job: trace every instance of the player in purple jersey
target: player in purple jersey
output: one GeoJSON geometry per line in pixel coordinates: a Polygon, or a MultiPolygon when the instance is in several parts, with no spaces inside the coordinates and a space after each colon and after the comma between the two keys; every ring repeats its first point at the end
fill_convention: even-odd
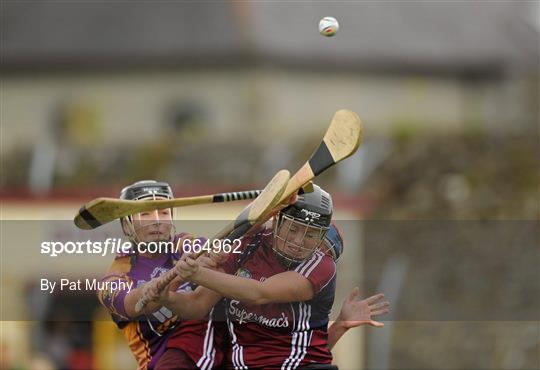
{"type": "MultiPolygon", "coordinates": [[[[253,367],[258,368],[293,368],[317,365],[330,366],[332,356],[329,348],[327,328],[330,310],[334,299],[336,266],[331,256],[322,252],[319,247],[329,227],[332,213],[332,203],[329,194],[316,185],[314,192],[300,196],[297,202],[280,212],[271,229],[263,228],[242,240],[243,252],[240,257],[231,254],[223,268],[228,274],[208,269],[189,258],[176,264],[176,269],[181,277],[211,289],[198,288],[189,294],[166,291],[159,297],[165,306],[184,315],[194,315],[206,312],[223,296],[227,297],[227,318],[232,346],[228,358],[232,365],[239,368],[253,367]]],[[[371,308],[384,310],[388,302],[378,302],[371,308]]]]}
{"type": "MultiPolygon", "coordinates": [[[[159,276],[173,267],[180,257],[178,253],[137,253],[138,248],[132,248],[132,254],[117,256],[102,281],[118,281],[133,282],[136,288],[132,290],[103,290],[98,293],[99,300],[110,312],[113,320],[123,332],[138,363],[138,369],[153,369],[161,355],[165,350],[168,338],[174,330],[196,332],[190,339],[191,351],[189,355],[194,359],[203,355],[204,342],[199,332],[203,333],[206,329],[207,320],[193,323],[180,322],[179,318],[168,309],[157,303],[150,303],[141,315],[135,312],[135,304],[142,295],[144,284],[159,276]]],[[[126,217],[121,220],[122,229],[134,246],[144,243],[173,241],[175,246],[180,238],[180,246],[186,238],[193,239],[190,235],[183,233],[174,236],[172,220],[172,208],[147,212],[143,212],[126,217]]],[[[121,199],[137,200],[148,199],[168,199],[173,198],[172,190],[167,183],[152,181],[140,181],[123,189],[121,193],[121,199]]],[[[188,291],[194,288],[192,284],[186,283],[170,289],[188,291]]]]}

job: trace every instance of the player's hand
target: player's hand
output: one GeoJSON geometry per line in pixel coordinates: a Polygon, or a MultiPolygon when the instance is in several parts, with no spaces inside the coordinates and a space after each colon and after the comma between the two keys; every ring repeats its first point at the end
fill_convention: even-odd
{"type": "Polygon", "coordinates": [[[146,298],[148,302],[156,301],[158,297],[158,290],[157,285],[158,287],[157,279],[152,279],[152,280],[146,283],[142,286],[142,296],[146,298]]]}
{"type": "Polygon", "coordinates": [[[298,198],[298,194],[297,193],[293,193],[293,194],[275,207],[273,209],[269,214],[268,217],[269,219],[277,216],[279,212],[290,205],[291,205],[297,202],[298,198]]]}
{"type": "Polygon", "coordinates": [[[298,194],[299,193],[295,192],[283,203],[286,206],[288,206],[293,204],[297,202],[298,200],[298,194]]]}
{"type": "Polygon", "coordinates": [[[190,280],[199,270],[199,265],[196,260],[188,256],[186,259],[178,261],[175,267],[175,270],[178,276],[184,280],[190,280]]]}
{"type": "Polygon", "coordinates": [[[180,258],[180,261],[184,261],[188,258],[195,259],[198,257],[198,254],[191,252],[187,253],[183,253],[180,258]]]}
{"type": "Polygon", "coordinates": [[[372,319],[373,317],[388,313],[390,305],[388,301],[384,299],[384,294],[377,294],[363,300],[357,300],[359,293],[359,288],[355,287],[351,292],[347,298],[343,301],[340,313],[336,321],[339,320],[341,325],[348,329],[363,325],[369,325],[375,327],[383,327],[384,323],[372,319]]]}
{"type": "Polygon", "coordinates": [[[163,286],[163,284],[159,278],[155,278],[143,285],[142,290],[142,297],[145,297],[148,303],[152,303],[151,305],[147,303],[146,311],[152,311],[156,307],[155,305],[161,303],[168,298],[169,286],[163,286]]]}
{"type": "Polygon", "coordinates": [[[216,269],[218,265],[216,261],[209,256],[207,255],[201,255],[201,256],[197,258],[197,264],[202,267],[210,268],[211,269],[216,269]]]}
{"type": "Polygon", "coordinates": [[[290,197],[286,198],[283,202],[279,204],[278,208],[280,208],[277,210],[280,210],[289,206],[297,202],[298,200],[298,194],[299,193],[295,192],[290,197]]]}
{"type": "Polygon", "coordinates": [[[219,252],[220,253],[210,252],[208,255],[208,257],[214,261],[218,266],[221,265],[227,261],[230,255],[231,254],[223,251],[219,252]]]}
{"type": "Polygon", "coordinates": [[[180,277],[176,276],[169,285],[168,288],[168,290],[172,292],[176,292],[182,283],[184,283],[184,282],[180,277]]]}

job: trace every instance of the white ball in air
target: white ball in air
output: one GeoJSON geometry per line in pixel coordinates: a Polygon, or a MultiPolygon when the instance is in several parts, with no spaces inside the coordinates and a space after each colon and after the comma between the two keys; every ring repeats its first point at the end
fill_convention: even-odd
{"type": "Polygon", "coordinates": [[[319,23],[319,33],[324,36],[326,37],[330,37],[334,36],[337,32],[339,28],[339,24],[337,20],[333,17],[328,16],[321,19],[319,23]]]}

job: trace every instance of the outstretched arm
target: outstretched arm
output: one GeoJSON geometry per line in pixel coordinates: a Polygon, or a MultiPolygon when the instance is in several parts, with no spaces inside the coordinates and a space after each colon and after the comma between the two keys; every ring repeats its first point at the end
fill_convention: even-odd
{"type": "Polygon", "coordinates": [[[216,271],[204,267],[200,267],[195,260],[189,258],[184,261],[179,261],[177,270],[180,277],[210,289],[218,293],[223,296],[250,304],[262,305],[273,302],[274,303],[304,301],[311,299],[314,295],[314,288],[309,280],[295,271],[288,271],[274,275],[262,282],[254,279],[245,278],[216,271]]]}
{"type": "Polygon", "coordinates": [[[372,317],[385,314],[389,312],[389,302],[384,299],[384,294],[377,294],[363,300],[357,301],[356,299],[359,294],[359,288],[355,287],[343,302],[340,312],[335,322],[329,327],[328,334],[328,346],[330,350],[334,347],[337,342],[349,329],[363,325],[369,325],[375,327],[383,327],[384,323],[373,320],[372,317]]]}

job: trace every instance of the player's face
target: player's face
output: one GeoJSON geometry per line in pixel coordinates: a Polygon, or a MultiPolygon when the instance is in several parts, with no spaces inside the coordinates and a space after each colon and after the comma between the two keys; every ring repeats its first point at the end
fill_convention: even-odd
{"type": "Polygon", "coordinates": [[[280,226],[275,239],[276,247],[278,251],[294,260],[299,261],[304,260],[311,256],[320,243],[322,235],[320,228],[308,226],[290,219],[284,218],[280,226]]]}
{"type": "Polygon", "coordinates": [[[172,216],[170,208],[139,213],[132,216],[133,224],[136,233],[139,241],[148,243],[154,241],[168,241],[170,238],[172,226],[172,216]]]}

